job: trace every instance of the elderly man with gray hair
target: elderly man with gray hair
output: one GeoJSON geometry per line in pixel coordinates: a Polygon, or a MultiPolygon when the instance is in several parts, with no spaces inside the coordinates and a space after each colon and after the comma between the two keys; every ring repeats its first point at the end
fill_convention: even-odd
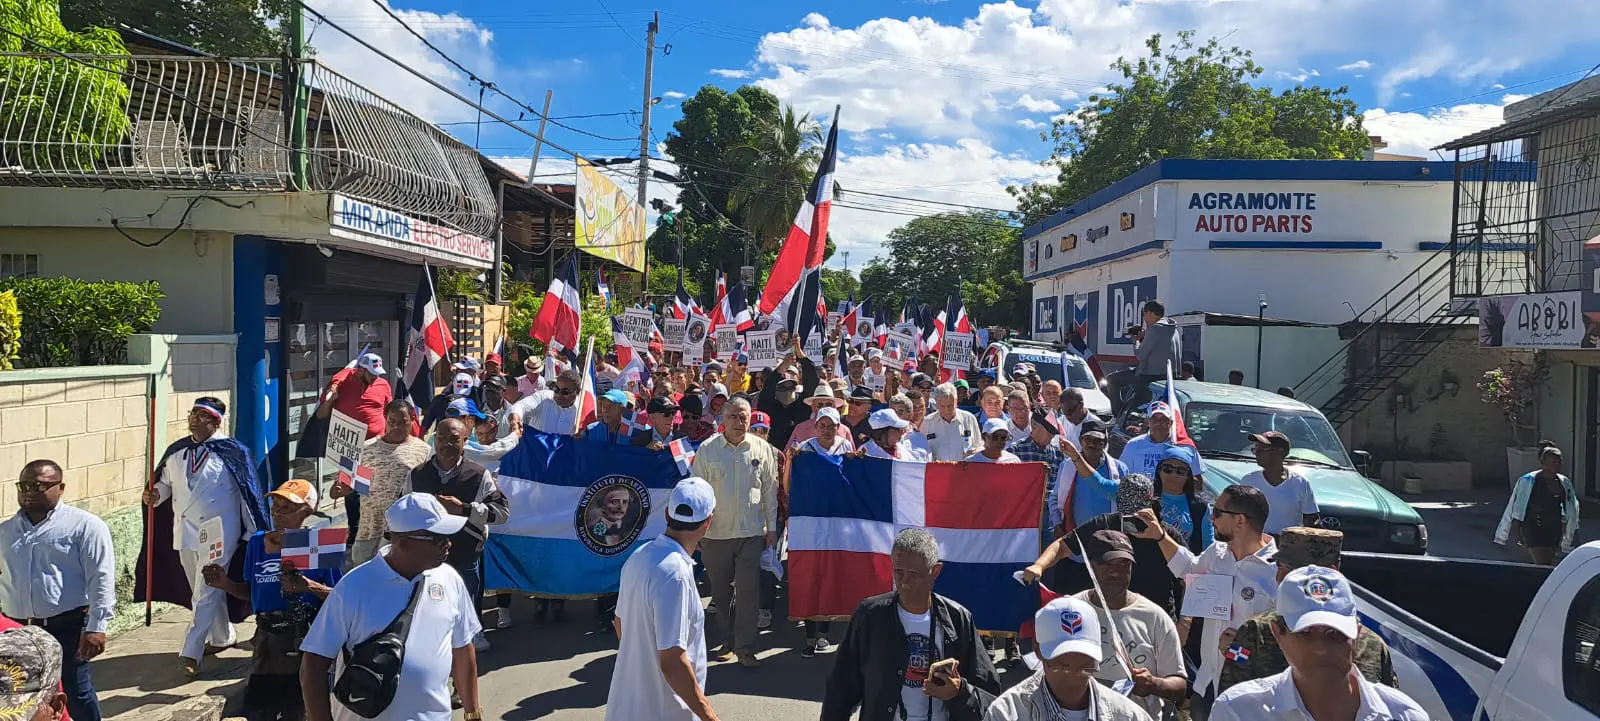
{"type": "Polygon", "coordinates": [[[820,719],[824,721],[848,721],[860,707],[860,721],[889,721],[901,719],[948,719],[952,721],[980,721],[1001,688],[997,672],[978,635],[970,612],[955,601],[933,593],[934,584],[942,569],[937,541],[926,529],[910,528],[899,532],[892,549],[894,591],[864,600],[853,613],[827,685],[820,719]]]}
{"type": "Polygon", "coordinates": [[[934,461],[958,462],[964,460],[981,446],[981,430],[975,415],[957,407],[958,389],[950,382],[935,387],[932,393],[935,409],[925,417],[921,429],[928,442],[928,449],[934,461]]]}
{"type": "Polygon", "coordinates": [[[717,511],[700,547],[720,630],[721,644],[708,655],[715,661],[724,661],[734,654],[742,666],[755,669],[761,665],[753,650],[758,633],[758,613],[760,606],[760,557],[765,548],[777,546],[778,475],[780,466],[779,453],[765,440],[749,433],[752,410],[748,401],[738,397],[724,404],[721,415],[724,432],[709,437],[700,445],[693,462],[691,474],[705,479],[714,490],[717,511]]]}

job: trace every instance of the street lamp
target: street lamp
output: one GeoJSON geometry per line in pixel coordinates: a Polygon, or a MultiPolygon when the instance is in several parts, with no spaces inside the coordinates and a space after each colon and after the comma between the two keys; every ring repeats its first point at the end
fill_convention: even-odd
{"type": "Polygon", "coordinates": [[[1255,372],[1257,379],[1257,388],[1264,388],[1262,377],[1262,354],[1263,342],[1264,314],[1269,305],[1265,292],[1259,294],[1258,299],[1257,348],[1256,353],[1256,367],[1255,372]]]}

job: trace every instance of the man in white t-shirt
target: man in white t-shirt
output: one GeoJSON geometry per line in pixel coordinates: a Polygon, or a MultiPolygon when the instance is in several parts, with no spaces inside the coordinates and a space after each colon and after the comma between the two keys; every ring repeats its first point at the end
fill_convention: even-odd
{"type": "Polygon", "coordinates": [[[716,497],[710,483],[696,476],[681,480],[669,495],[666,512],[667,531],[634,551],[623,566],[614,624],[620,641],[605,713],[607,721],[632,721],[636,719],[659,719],[663,721],[718,721],[704,693],[707,659],[704,631],[704,613],[695,583],[693,553],[709,528],[716,497]]]}
{"type": "Polygon", "coordinates": [[[990,419],[983,422],[982,429],[983,448],[964,459],[970,463],[993,463],[1000,464],[1021,463],[1019,456],[1005,449],[1010,439],[1009,423],[1001,419],[990,419]]]}
{"type": "Polygon", "coordinates": [[[1305,477],[1287,468],[1285,463],[1292,446],[1287,436],[1277,430],[1249,436],[1254,445],[1254,455],[1261,470],[1252,472],[1243,477],[1239,482],[1261,490],[1269,502],[1270,513],[1264,531],[1275,536],[1287,528],[1296,526],[1319,527],[1320,514],[1313,489],[1305,477]]]}
{"type": "Polygon", "coordinates": [[[330,667],[336,679],[344,670],[344,651],[385,630],[404,610],[419,590],[406,642],[403,665],[393,700],[376,718],[380,721],[452,721],[451,681],[462,702],[465,721],[482,721],[478,694],[477,661],[472,639],[481,629],[474,599],[455,570],[445,563],[451,536],[464,528],[468,517],[449,514],[432,493],[410,493],[397,500],[385,514],[391,542],[379,558],[355,568],[335,585],[300,646],[302,653],[300,680],[308,721],[360,721],[364,718],[330,696],[330,667]]]}
{"type": "Polygon", "coordinates": [[[1121,642],[1122,656],[1132,673],[1133,686],[1128,695],[1155,719],[1176,720],[1178,703],[1187,695],[1187,676],[1175,623],[1162,607],[1143,596],[1128,590],[1135,562],[1132,544],[1123,532],[1100,529],[1082,544],[1104,596],[1103,600],[1092,588],[1074,596],[1093,605],[1100,623],[1103,660],[1096,675],[1097,680],[1112,686],[1129,678],[1117,656],[1117,640],[1121,642]],[[1107,610],[1115,626],[1108,622],[1107,610]]]}
{"type": "Polygon", "coordinates": [[[566,370],[558,376],[552,390],[541,390],[523,398],[510,407],[508,422],[521,423],[539,432],[567,435],[575,435],[578,431],[578,420],[579,407],[577,401],[582,385],[582,375],[574,370],[566,370]]]}

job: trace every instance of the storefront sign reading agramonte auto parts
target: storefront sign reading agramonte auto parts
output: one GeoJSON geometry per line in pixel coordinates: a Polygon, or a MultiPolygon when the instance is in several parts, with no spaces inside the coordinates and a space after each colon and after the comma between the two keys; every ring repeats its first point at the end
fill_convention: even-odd
{"type": "Polygon", "coordinates": [[[1317,209],[1317,193],[1311,192],[1193,192],[1186,207],[1191,211],[1197,211],[1194,230],[1200,232],[1236,234],[1309,234],[1313,232],[1315,215],[1317,209]]]}
{"type": "Polygon", "coordinates": [[[405,215],[392,210],[334,193],[330,201],[330,234],[336,237],[366,242],[409,251],[437,259],[489,268],[494,257],[494,241],[405,215]]]}

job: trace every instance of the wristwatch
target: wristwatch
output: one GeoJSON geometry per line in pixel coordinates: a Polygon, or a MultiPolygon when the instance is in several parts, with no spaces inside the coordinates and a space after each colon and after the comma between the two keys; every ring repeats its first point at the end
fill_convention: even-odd
{"type": "Polygon", "coordinates": [[[464,713],[463,717],[464,721],[482,721],[483,717],[481,711],[470,711],[464,713]]]}

